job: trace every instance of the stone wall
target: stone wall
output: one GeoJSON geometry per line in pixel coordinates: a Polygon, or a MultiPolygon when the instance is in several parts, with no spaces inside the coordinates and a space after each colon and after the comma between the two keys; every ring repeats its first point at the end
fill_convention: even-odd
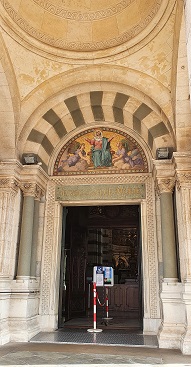
{"type": "Polygon", "coordinates": [[[185,10],[186,28],[186,37],[187,51],[188,63],[189,81],[189,88],[191,93],[191,4],[190,0],[185,0],[185,10]]]}

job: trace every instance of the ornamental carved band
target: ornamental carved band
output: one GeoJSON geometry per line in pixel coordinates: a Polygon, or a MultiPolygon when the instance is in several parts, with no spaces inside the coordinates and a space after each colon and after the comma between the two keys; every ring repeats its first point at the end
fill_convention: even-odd
{"type": "Polygon", "coordinates": [[[0,189],[9,190],[11,189],[12,190],[16,193],[18,191],[19,187],[19,182],[13,178],[0,178],[0,189]]]}
{"type": "Polygon", "coordinates": [[[188,187],[191,187],[191,173],[187,172],[177,172],[176,175],[177,184],[177,188],[179,191],[182,186],[188,187]]]}
{"type": "Polygon", "coordinates": [[[164,178],[162,179],[158,178],[157,181],[157,186],[159,194],[166,193],[172,193],[175,185],[175,178],[164,178]]]}

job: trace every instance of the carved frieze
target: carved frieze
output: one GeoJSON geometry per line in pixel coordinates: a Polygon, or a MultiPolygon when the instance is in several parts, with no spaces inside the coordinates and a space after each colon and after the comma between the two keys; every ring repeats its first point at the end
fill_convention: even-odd
{"type": "Polygon", "coordinates": [[[185,186],[186,187],[190,187],[191,189],[191,172],[177,172],[176,175],[177,184],[177,188],[179,191],[181,187],[185,186]]]}
{"type": "Polygon", "coordinates": [[[8,177],[2,178],[1,176],[0,181],[0,189],[8,190],[9,191],[10,189],[14,191],[15,192],[17,192],[19,188],[19,181],[16,180],[16,179],[8,177]]]}

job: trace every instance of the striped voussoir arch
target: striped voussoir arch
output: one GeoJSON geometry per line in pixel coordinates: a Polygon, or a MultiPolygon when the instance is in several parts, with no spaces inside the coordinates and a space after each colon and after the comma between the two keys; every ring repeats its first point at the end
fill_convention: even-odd
{"type": "Polygon", "coordinates": [[[141,136],[153,152],[153,156],[155,157],[156,148],[166,146],[174,147],[172,135],[170,130],[161,118],[161,114],[155,111],[146,104],[131,96],[122,93],[105,91],[92,91],[87,93],[77,95],[66,99],[49,109],[38,121],[28,136],[23,153],[33,152],[38,156],[38,160],[42,162],[42,166],[47,172],[50,157],[54,150],[63,138],[69,133],[77,128],[83,128],[90,124],[94,124],[97,122],[105,122],[112,127],[112,123],[116,123],[127,127],[141,136]]]}

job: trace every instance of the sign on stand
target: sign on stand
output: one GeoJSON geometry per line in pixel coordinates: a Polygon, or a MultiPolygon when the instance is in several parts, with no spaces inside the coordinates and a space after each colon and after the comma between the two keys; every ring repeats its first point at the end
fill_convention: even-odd
{"type": "Polygon", "coordinates": [[[93,273],[93,329],[89,329],[86,331],[91,332],[96,332],[94,333],[102,332],[102,329],[97,329],[96,325],[97,325],[96,307],[97,297],[97,292],[96,288],[99,287],[106,287],[106,307],[107,317],[103,319],[105,319],[109,320],[108,313],[108,287],[113,286],[114,282],[113,272],[113,268],[111,267],[98,266],[94,266],[93,273]]]}
{"type": "Polygon", "coordinates": [[[101,286],[102,287],[104,286],[109,287],[114,285],[113,267],[98,266],[94,266],[93,277],[93,282],[95,282],[97,287],[101,286]]]}

